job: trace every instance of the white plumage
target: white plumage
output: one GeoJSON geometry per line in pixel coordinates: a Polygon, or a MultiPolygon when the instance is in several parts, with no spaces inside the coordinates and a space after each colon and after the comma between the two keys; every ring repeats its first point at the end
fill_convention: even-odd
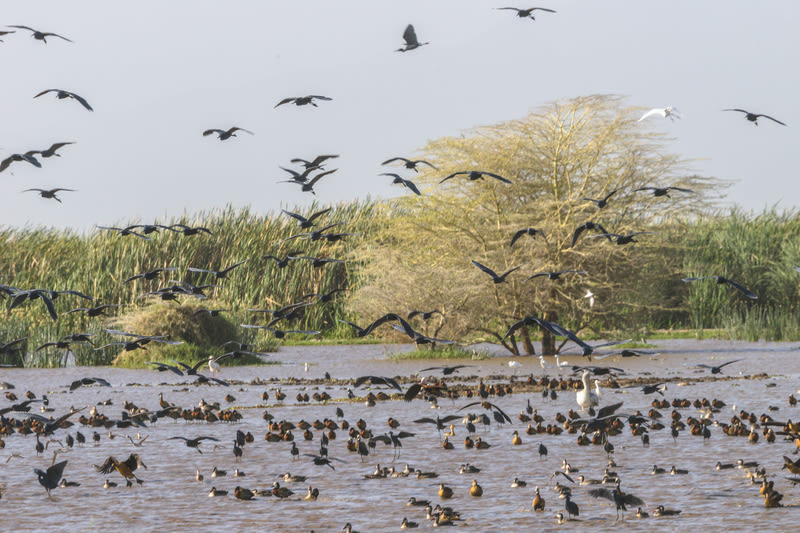
{"type": "Polygon", "coordinates": [[[658,115],[664,118],[669,118],[670,120],[679,119],[681,118],[680,112],[675,108],[669,106],[664,108],[654,108],[645,113],[638,121],[640,122],[650,116],[654,115],[658,115]]]}

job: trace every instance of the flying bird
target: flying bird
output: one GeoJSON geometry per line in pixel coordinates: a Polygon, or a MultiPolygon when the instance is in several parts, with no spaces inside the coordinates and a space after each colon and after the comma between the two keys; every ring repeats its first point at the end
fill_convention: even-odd
{"type": "Polygon", "coordinates": [[[510,247],[512,247],[518,239],[524,235],[528,235],[534,238],[538,232],[541,236],[546,239],[546,237],[543,231],[533,228],[529,227],[527,228],[521,229],[515,232],[512,237],[510,244],[510,247]]]}
{"type": "Polygon", "coordinates": [[[51,36],[60,38],[64,40],[70,42],[74,42],[69,39],[58,34],[50,32],[42,32],[27,26],[21,25],[10,25],[9,27],[28,30],[32,32],[32,37],[38,40],[44,41],[45,45],[47,43],[46,38],[51,36]]]}
{"type": "Polygon", "coordinates": [[[21,192],[29,192],[34,191],[39,193],[42,198],[53,199],[61,203],[63,202],[59,199],[55,194],[61,191],[76,192],[73,189],[59,188],[50,189],[48,190],[36,188],[30,188],[32,189],[27,189],[21,192]]]}
{"type": "Polygon", "coordinates": [[[315,219],[329,212],[333,208],[329,208],[313,213],[307,217],[282,209],[283,213],[299,221],[301,229],[306,229],[312,227],[315,219]]]}
{"type": "Polygon", "coordinates": [[[276,104],[275,107],[288,103],[293,103],[297,106],[301,106],[309,104],[314,107],[318,107],[314,100],[318,100],[329,101],[333,99],[325,96],[317,95],[307,95],[309,96],[295,97],[291,97],[285,98],[276,104]]]}
{"type": "Polygon", "coordinates": [[[618,245],[623,245],[638,242],[634,237],[638,235],[645,234],[653,234],[656,232],[633,232],[635,233],[625,234],[625,235],[613,233],[603,233],[596,235],[590,236],[586,238],[608,237],[610,241],[612,240],[618,245]]]}
{"type": "Polygon", "coordinates": [[[421,193],[415,184],[411,181],[403,178],[399,175],[395,173],[382,173],[378,175],[384,176],[388,176],[393,178],[393,184],[401,184],[410,190],[417,195],[421,195],[421,193]]]}
{"type": "Polygon", "coordinates": [[[607,235],[609,233],[598,223],[589,221],[583,224],[574,230],[572,240],[570,247],[574,247],[578,239],[583,232],[589,230],[602,232],[602,234],[606,235],[609,241],[611,241],[611,237],[607,235]]]}
{"type": "Polygon", "coordinates": [[[488,176],[509,184],[511,184],[511,181],[497,174],[492,173],[483,171],[470,170],[472,171],[461,171],[453,173],[449,175],[440,181],[440,184],[456,176],[461,175],[466,175],[470,181],[474,181],[480,179],[482,180],[484,176],[488,176]]]}
{"type": "Polygon", "coordinates": [[[716,280],[717,284],[722,284],[726,283],[739,291],[747,297],[751,299],[756,299],[759,297],[754,293],[740,284],[736,282],[721,276],[717,276],[713,276],[691,277],[687,278],[683,278],[682,281],[689,282],[698,280],[711,278],[716,280]]]}
{"type": "Polygon", "coordinates": [[[585,275],[588,273],[582,270],[562,270],[564,271],[545,272],[541,272],[530,276],[523,281],[527,281],[537,277],[547,276],[551,280],[559,280],[561,275],[567,273],[573,273],[585,275]]]}
{"type": "Polygon", "coordinates": [[[753,122],[757,127],[758,123],[757,120],[760,116],[771,120],[779,124],[786,126],[786,124],[768,115],[752,113],[746,110],[738,108],[733,108],[731,109],[725,109],[722,111],[735,111],[744,113],[746,120],[753,122]]]}
{"type": "Polygon", "coordinates": [[[642,191],[653,190],[653,196],[656,197],[666,196],[666,197],[670,198],[669,194],[668,194],[670,190],[674,190],[682,192],[693,193],[695,191],[687,189],[678,187],[662,187],[664,188],[648,186],[635,189],[635,191],[642,191]]]}
{"type": "Polygon", "coordinates": [[[168,227],[168,228],[175,232],[181,233],[186,236],[191,236],[196,235],[200,233],[205,233],[209,235],[214,235],[208,228],[202,227],[191,227],[187,225],[183,224],[174,224],[168,227]]]}
{"type": "Polygon", "coordinates": [[[311,168],[321,168],[322,163],[329,159],[336,158],[340,155],[317,155],[314,159],[310,161],[300,158],[295,158],[290,160],[290,162],[295,163],[301,163],[306,169],[311,168]]]}
{"type": "Polygon", "coordinates": [[[34,150],[27,152],[28,155],[32,155],[37,154],[41,155],[41,157],[46,158],[53,157],[51,156],[62,157],[56,151],[66,145],[75,144],[75,142],[60,142],[58,143],[53,143],[50,147],[43,151],[34,150]]]}
{"type": "Polygon", "coordinates": [[[649,117],[654,115],[658,115],[664,118],[668,118],[671,120],[680,119],[681,117],[680,113],[678,109],[668,106],[664,108],[654,108],[644,113],[640,119],[638,119],[638,123],[649,117]]]}
{"type": "Polygon", "coordinates": [[[501,10],[512,10],[516,11],[516,16],[520,18],[529,18],[535,20],[533,13],[538,10],[543,12],[556,13],[556,11],[548,8],[536,7],[531,8],[523,9],[512,7],[503,7],[494,9],[501,10]]]}
{"type": "Polygon", "coordinates": [[[35,95],[34,98],[38,98],[38,97],[50,92],[55,92],[57,99],[62,99],[71,98],[79,102],[83,107],[89,111],[93,111],[93,109],[85,99],[79,95],[71,92],[59,89],[47,89],[35,95]]]}
{"type": "Polygon", "coordinates": [[[520,268],[522,265],[518,266],[507,271],[501,275],[496,274],[494,271],[478,262],[472,259],[472,264],[491,276],[494,283],[497,284],[505,281],[505,278],[511,273],[520,268]]]}
{"type": "Polygon", "coordinates": [[[405,43],[403,47],[396,50],[396,51],[401,52],[406,52],[420,47],[429,44],[428,42],[421,43],[419,42],[414,28],[412,24],[409,24],[404,31],[403,36],[405,43]]]}
{"type": "Polygon", "coordinates": [[[235,126],[226,130],[218,129],[208,129],[203,132],[203,136],[208,136],[216,133],[219,140],[223,141],[232,137],[236,137],[235,131],[242,131],[251,135],[255,135],[252,131],[242,128],[235,126]]]}
{"type": "Polygon", "coordinates": [[[381,163],[381,165],[386,165],[396,161],[400,161],[404,163],[405,168],[413,170],[418,173],[417,165],[424,164],[435,170],[439,170],[434,165],[427,161],[423,160],[412,160],[402,157],[393,157],[381,163]]]}
{"type": "Polygon", "coordinates": [[[246,262],[246,259],[220,270],[215,270],[203,269],[192,267],[188,267],[187,271],[193,272],[213,274],[217,279],[225,279],[232,270],[246,262]]]}
{"type": "Polygon", "coordinates": [[[353,387],[358,387],[367,382],[368,382],[372,385],[386,385],[390,387],[394,388],[401,392],[402,392],[402,388],[400,386],[395,380],[389,377],[375,376],[366,375],[368,376],[362,376],[357,378],[354,383],[353,387]]]}
{"type": "Polygon", "coordinates": [[[125,283],[138,279],[151,280],[155,279],[161,272],[175,271],[178,269],[174,267],[160,267],[144,273],[134,275],[126,279],[125,283]]]}
{"type": "Polygon", "coordinates": [[[313,194],[315,194],[313,187],[321,178],[333,173],[339,169],[334,169],[328,171],[322,172],[318,174],[308,181],[304,182],[295,180],[285,180],[281,182],[297,183],[301,185],[301,192],[310,192],[313,194]]]}
{"type": "Polygon", "coordinates": [[[614,195],[618,190],[617,188],[609,193],[602,199],[596,199],[585,197],[581,200],[590,201],[595,203],[599,209],[605,208],[607,204],[610,197],[614,195]]]}
{"type": "Polygon", "coordinates": [[[39,483],[46,489],[48,496],[50,495],[50,491],[58,486],[63,474],[64,469],[67,463],[66,460],[51,466],[45,471],[38,469],[34,469],[34,473],[37,474],[39,483]]]}
{"type": "Polygon", "coordinates": [[[720,365],[715,366],[703,364],[696,364],[692,366],[703,368],[706,368],[710,369],[712,374],[718,374],[722,372],[722,368],[728,365],[742,360],[737,358],[736,360],[728,361],[720,365]]]}
{"type": "Polygon", "coordinates": [[[0,162],[0,172],[3,172],[5,170],[14,162],[26,161],[27,162],[38,168],[41,168],[41,164],[32,154],[35,152],[31,151],[24,154],[12,154],[0,162]]]}
{"type": "Polygon", "coordinates": [[[83,385],[91,385],[95,384],[106,387],[110,387],[112,385],[104,379],[96,377],[85,377],[80,379],[79,379],[72,382],[69,387],[70,391],[74,391],[83,385]]]}

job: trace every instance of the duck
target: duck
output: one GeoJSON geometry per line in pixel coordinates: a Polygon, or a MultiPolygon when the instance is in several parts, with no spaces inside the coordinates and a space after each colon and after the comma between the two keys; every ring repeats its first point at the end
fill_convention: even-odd
{"type": "Polygon", "coordinates": [[[410,521],[405,517],[404,517],[401,523],[400,528],[402,529],[417,528],[419,524],[416,522],[410,521]]]}
{"type": "Polygon", "coordinates": [[[664,505],[660,505],[656,507],[653,516],[659,517],[660,516],[674,516],[680,514],[682,510],[665,509],[664,505]]]}
{"type": "Polygon", "coordinates": [[[519,435],[517,430],[514,430],[512,436],[512,445],[520,445],[522,444],[522,440],[520,436],[519,435]]]}
{"type": "Polygon", "coordinates": [[[533,511],[540,512],[545,510],[545,500],[541,497],[538,485],[535,488],[535,495],[532,502],[533,511]]]}
{"type": "Polygon", "coordinates": [[[670,474],[673,475],[684,475],[688,474],[688,470],[684,469],[677,469],[674,465],[671,467],[670,474]]]}
{"type": "Polygon", "coordinates": [[[449,499],[453,497],[453,492],[452,488],[448,487],[443,484],[439,485],[438,495],[443,499],[449,499]]]}
{"type": "Polygon", "coordinates": [[[316,488],[312,488],[309,484],[306,495],[304,498],[305,500],[316,501],[318,497],[320,491],[316,488]]]}
{"type": "Polygon", "coordinates": [[[471,488],[469,490],[470,495],[474,497],[480,497],[483,495],[483,491],[482,487],[478,484],[477,480],[473,480],[471,488]]]}
{"type": "Polygon", "coordinates": [[[520,488],[525,487],[527,486],[527,482],[515,477],[511,485],[511,488],[520,488]]]}
{"type": "Polygon", "coordinates": [[[228,495],[228,491],[217,489],[215,488],[217,487],[212,487],[208,495],[210,497],[226,496],[228,495]]]}
{"type": "Polygon", "coordinates": [[[459,473],[461,474],[472,473],[476,473],[480,472],[480,468],[474,466],[469,463],[465,463],[460,466],[459,473]]]}

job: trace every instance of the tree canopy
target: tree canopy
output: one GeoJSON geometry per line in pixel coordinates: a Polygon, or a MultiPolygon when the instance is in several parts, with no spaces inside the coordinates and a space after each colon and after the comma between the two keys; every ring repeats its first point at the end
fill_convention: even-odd
{"type": "MultiPolygon", "coordinates": [[[[667,309],[678,304],[674,288],[680,284],[680,258],[668,250],[678,245],[672,232],[658,231],[663,224],[699,214],[721,196],[723,182],[687,173],[685,162],[666,151],[666,137],[636,121],[641,109],[623,106],[623,98],[610,96],[589,96],[553,103],[525,117],[475,129],[459,137],[447,137],[431,141],[421,151],[421,156],[437,168],[417,168],[420,173],[403,176],[415,182],[422,194],[405,196],[386,203],[385,222],[379,234],[355,252],[364,263],[364,283],[352,301],[353,311],[370,316],[388,311],[439,310],[443,314],[430,317],[428,333],[453,339],[482,338],[500,341],[514,353],[520,352],[514,337],[503,338],[512,323],[529,314],[578,330],[588,327],[601,328],[608,319],[618,323],[654,309],[667,309]],[[519,266],[499,283],[473,264],[474,260],[500,275],[519,266]],[[634,236],[631,243],[617,245],[615,235],[628,235],[638,232],[653,232],[634,236]],[[584,271],[564,273],[557,279],[538,274],[568,270],[584,271]],[[512,236],[526,228],[537,230],[520,233],[512,247],[512,236]],[[668,186],[686,190],[660,191],[668,186]],[[470,170],[494,174],[477,176],[470,170]]],[[[543,338],[543,353],[556,351],[555,340],[546,332],[543,338]]],[[[534,351],[524,329],[525,351],[534,351]]]]}

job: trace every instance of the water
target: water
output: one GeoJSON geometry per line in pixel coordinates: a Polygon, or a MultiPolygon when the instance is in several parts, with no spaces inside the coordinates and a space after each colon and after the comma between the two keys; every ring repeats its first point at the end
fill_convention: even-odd
{"type": "MultiPolygon", "coordinates": [[[[146,428],[132,429],[100,429],[100,446],[91,445],[92,428],[76,426],[56,431],[43,456],[35,455],[35,436],[8,435],[0,455],[0,483],[6,484],[0,505],[12,530],[127,531],[177,530],[286,531],[340,531],[347,521],[359,532],[397,531],[403,516],[420,523],[420,530],[432,528],[421,508],[405,506],[410,496],[455,507],[464,519],[459,525],[479,532],[591,528],[602,531],[619,528],[612,502],[588,497],[588,486],[574,487],[573,500],[580,506],[580,521],[557,525],[554,516],[565,505],[552,490],[553,474],[565,459],[588,478],[601,478],[607,457],[600,446],[576,446],[576,435],[527,435],[516,417],[529,400],[549,424],[556,414],[576,407],[574,392],[562,392],[556,401],[543,400],[539,393],[518,393],[489,399],[512,417],[514,424],[478,429],[478,435],[493,446],[488,450],[464,449],[465,426],[456,421],[453,451],[441,448],[439,432],[431,425],[411,422],[420,417],[485,412],[478,406],[458,411],[472,399],[442,400],[436,411],[425,400],[379,402],[372,408],[361,402],[332,401],[325,405],[296,403],[296,393],[326,391],[337,401],[347,397],[347,383],[313,385],[326,372],[339,381],[362,375],[409,376],[427,366],[458,363],[476,365],[455,375],[472,382],[503,375],[501,382],[558,374],[553,365],[542,371],[536,358],[517,358],[522,364],[516,376],[503,355],[480,361],[395,361],[389,353],[409,347],[359,346],[287,347],[271,357],[282,365],[224,368],[221,377],[243,383],[229,387],[192,385],[193,379],[155,371],[108,368],[1,369],[0,381],[12,382],[21,401],[26,390],[48,394],[54,416],[111,399],[112,405],[97,405],[98,411],[118,420],[124,399],[149,409],[158,410],[158,393],[180,407],[196,406],[201,399],[237,408],[244,418],[236,423],[177,422],[164,418],[146,428]],[[289,442],[266,443],[267,424],[262,418],[265,407],[280,421],[335,419],[335,407],[341,407],[351,425],[362,417],[376,435],[388,431],[387,418],[399,419],[399,429],[417,434],[404,440],[398,459],[393,462],[393,448],[379,444],[365,462],[345,449],[346,432],[340,429],[327,448],[336,470],[312,464],[308,456],[292,462],[289,442]],[[82,486],[56,489],[49,500],[31,469],[48,467],[68,432],[73,435],[78,429],[90,439],[86,446],[60,452],[57,460],[68,459],[64,477],[82,486]],[[102,489],[105,477],[94,470],[110,455],[122,460],[133,452],[139,453],[148,468],[136,472],[145,484],[127,489],[117,472],[107,477],[121,487],[102,489]],[[306,483],[283,483],[297,493],[286,500],[266,496],[247,503],[231,497],[235,486],[266,490],[286,472],[309,477],[306,483]],[[439,479],[393,478],[366,480],[377,464],[403,469],[404,465],[439,473],[439,479]],[[242,460],[235,464],[231,445],[237,429],[253,433],[256,441],[245,446],[242,460]],[[113,387],[83,387],[69,393],[69,382],[87,375],[105,378],[113,387]],[[219,438],[201,443],[202,454],[170,436],[219,438]],[[531,504],[536,484],[546,501],[546,512],[532,513],[531,504]],[[455,498],[442,503],[437,495],[439,481],[455,489],[455,498]],[[473,498],[467,493],[473,478],[484,488],[483,498],[473,498]],[[318,501],[302,501],[309,483],[321,491],[318,501]],[[482,469],[478,474],[459,475],[459,465],[468,462],[482,469]],[[208,498],[212,486],[232,492],[228,497],[208,498]],[[288,396],[282,405],[275,404],[274,393],[278,385],[288,396]],[[549,448],[549,455],[541,460],[536,452],[539,441],[549,448]],[[142,447],[134,447],[127,437],[148,436],[142,447]],[[511,446],[512,430],[519,430],[524,444],[511,446]],[[509,488],[515,476],[528,482],[527,488],[509,488]],[[211,478],[212,467],[228,470],[227,477],[211,478]],[[260,398],[265,389],[271,394],[266,407],[260,398]],[[195,481],[195,468],[206,476],[202,482],[195,481]],[[231,477],[237,466],[247,477],[231,477]],[[235,403],[225,402],[225,394],[235,395],[235,403]],[[269,384],[252,384],[256,378],[269,384]]],[[[794,452],[794,444],[780,440],[769,445],[760,433],[757,445],[742,437],[728,437],[716,426],[708,443],[683,431],[675,444],[668,429],[652,433],[649,449],[627,429],[612,439],[623,490],[644,499],[651,514],[658,504],[683,511],[679,516],[637,520],[630,511],[624,515],[624,527],[634,531],[741,528],[744,515],[750,523],[769,523],[774,530],[793,530],[800,491],[785,480],[782,456],[794,452]],[[764,466],[784,499],[785,509],[765,509],[757,487],[750,484],[744,470],[715,471],[716,461],[731,462],[754,459],[764,466]],[[650,475],[653,465],[689,469],[689,475],[650,475]]],[[[717,398],[729,404],[715,418],[726,422],[733,414],[731,406],[783,420],[800,418],[800,410],[788,406],[787,398],[800,387],[797,346],[786,343],[752,343],[680,340],[658,342],[658,358],[607,358],[595,364],[625,368],[626,376],[670,379],[665,398],[717,398]],[[710,374],[687,364],[717,364],[740,357],[719,376],[730,380],[695,381],[710,374]]],[[[655,395],[644,396],[638,389],[603,389],[601,405],[624,401],[623,411],[648,410],[655,395]]],[[[301,430],[293,430],[300,453],[318,453],[320,432],[313,429],[314,441],[303,441],[301,430]]],[[[680,410],[683,420],[698,413],[691,408],[680,410]]],[[[575,356],[561,359],[580,364],[588,361],[575,356]]],[[[0,408],[13,404],[0,395],[0,408]]],[[[661,409],[667,419],[672,409],[661,409]]],[[[367,388],[354,391],[363,397],[367,388]]]]}

